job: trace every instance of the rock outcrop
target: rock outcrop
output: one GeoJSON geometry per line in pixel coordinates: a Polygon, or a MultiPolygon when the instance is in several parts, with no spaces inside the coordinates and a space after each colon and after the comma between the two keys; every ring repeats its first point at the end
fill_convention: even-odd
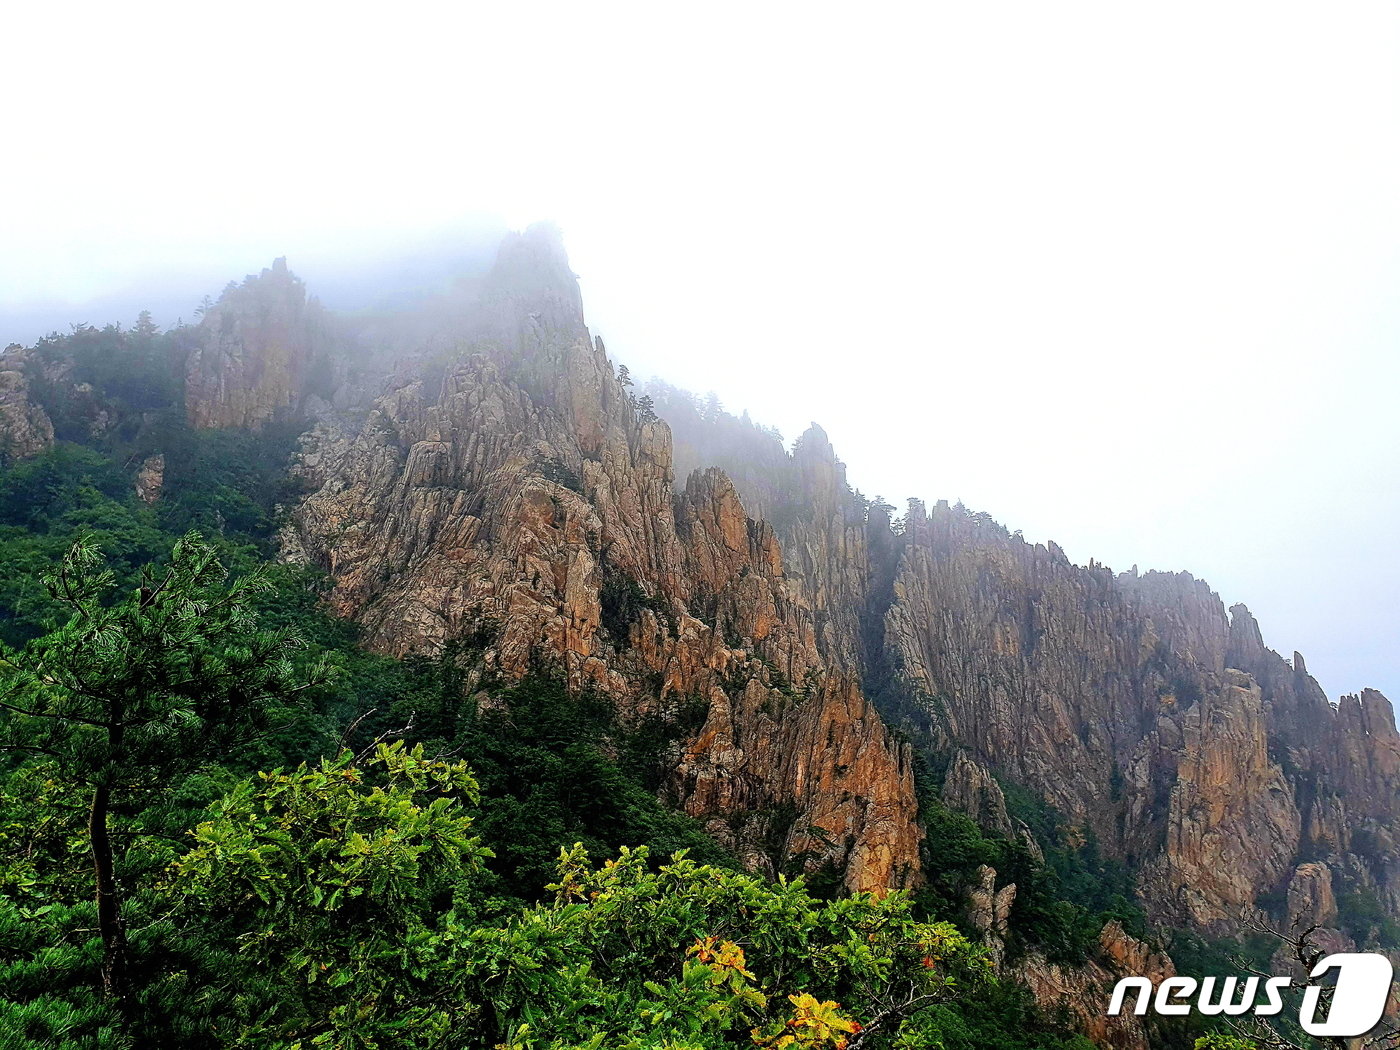
{"type": "Polygon", "coordinates": [[[519,677],[542,665],[559,668],[574,689],[600,689],[633,716],[662,713],[693,697],[709,712],[696,738],[686,741],[668,787],[678,803],[756,867],[774,869],[789,857],[836,865],[853,888],[905,885],[917,877],[918,842],[910,753],[893,741],[862,693],[853,665],[824,658],[807,588],[785,570],[785,557],[772,527],[749,516],[729,479],[718,470],[693,474],[678,495],[673,485],[670,430],[634,403],[584,325],[576,285],[554,234],[535,230],[504,245],[459,353],[438,362],[434,372],[395,379],[360,419],[324,421],[306,439],[298,470],[315,491],[296,510],[287,548],[330,571],[332,607],[363,622],[370,646],[392,654],[437,651],[453,639],[482,639],[482,673],[519,677]]]}
{"type": "Polygon", "coordinates": [[[473,300],[454,305],[452,337],[392,370],[375,398],[337,396],[305,444],[300,469],[314,492],[296,513],[289,546],[332,572],[334,607],[364,623],[371,645],[390,653],[431,651],[489,628],[483,670],[518,677],[547,656],[576,687],[602,689],[639,717],[695,696],[711,714],[676,766],[674,797],[759,865],[759,841],[846,865],[851,879],[898,878],[914,869],[908,762],[880,722],[893,719],[945,769],[943,800],[1003,834],[1027,835],[1007,813],[996,776],[1040,794],[1075,831],[1138,874],[1143,898],[1157,920],[1228,933],[1266,902],[1282,900],[1296,866],[1314,859],[1400,915],[1400,869],[1393,829],[1400,814],[1400,742],[1386,701],[1369,691],[1331,706],[1297,656],[1291,665],[1266,649],[1247,609],[1226,610],[1207,585],[1185,573],[1126,572],[1072,564],[1055,544],[1031,544],[966,508],[911,501],[904,515],[853,490],[825,432],[813,425],[787,453],[776,434],[664,387],[648,388],[673,429],[649,417],[587,330],[576,283],[554,233],[539,229],[509,240],[473,300]],[[772,815],[781,814],[791,835],[775,833],[772,815]]]}
{"type": "Polygon", "coordinates": [[[285,259],[279,259],[268,269],[236,286],[231,285],[200,321],[197,346],[187,359],[185,388],[187,416],[191,425],[201,428],[236,427],[257,428],[293,409],[307,392],[318,357],[324,354],[323,318],[315,301],[308,302],[303,283],[288,270],[285,259]]]}
{"type": "MultiPolygon", "coordinates": [[[[282,537],[284,555],[327,571],[331,609],[360,623],[368,646],[387,654],[470,653],[469,688],[544,671],[611,698],[623,719],[686,719],[663,790],[755,870],[833,867],[851,888],[910,886],[920,879],[914,748],[923,752],[936,798],[1045,858],[1014,804],[1029,791],[1051,806],[1076,844],[1090,843],[1128,869],[1153,920],[1223,934],[1262,914],[1319,925],[1332,944],[1347,945],[1348,907],[1400,917],[1400,737],[1389,701],[1371,689],[1330,702],[1296,652],[1289,661],[1270,650],[1247,607],[1230,608],[1192,575],[1073,565],[1055,543],[1032,544],[966,507],[910,501],[904,514],[853,489],[826,433],[814,424],[787,450],[777,433],[662,385],[638,399],[585,325],[579,288],[554,230],[538,227],[506,239],[492,271],[413,313],[330,320],[281,261],[229,290],[171,350],[185,370],[184,410],[192,427],[259,427],[285,420],[307,429],[294,470],[307,489],[282,537]]],[[[1138,1019],[1106,1020],[1101,1009],[1118,975],[1167,976],[1172,964],[1110,922],[1084,967],[1060,967],[1033,953],[1011,963],[1003,957],[1018,892],[983,867],[969,897],[968,921],[989,950],[1048,1004],[1066,1005],[1095,1040],[1128,1050],[1147,1046],[1138,1019]]],[[[0,354],[0,462],[36,455],[61,438],[107,440],[147,409],[102,400],[73,362],[39,346],[0,354]],[[46,412],[34,389],[61,389],[46,412]]],[[[133,478],[141,501],[162,498],[164,457],[150,455],[133,478]]]]}
{"type": "Polygon", "coordinates": [[[1252,914],[1261,898],[1283,892],[1296,865],[1314,855],[1353,873],[1352,879],[1393,897],[1396,880],[1393,828],[1400,813],[1396,733],[1388,702],[1372,691],[1331,706],[1297,659],[1293,668],[1264,648],[1255,623],[1241,606],[1228,614],[1210,588],[1186,574],[1114,574],[1102,566],[1073,566],[1055,546],[1030,545],[981,516],[940,503],[930,514],[914,502],[906,518],[884,626],[885,657],[904,688],[902,705],[928,720],[933,747],[954,748],[1041,794],[1070,821],[1091,830],[1102,847],[1140,873],[1144,899],[1157,919],[1224,933],[1252,914]],[[1353,828],[1365,848],[1353,849],[1353,828]]]}
{"type": "Polygon", "coordinates": [[[1016,883],[1008,883],[1000,888],[996,887],[997,871],[988,865],[981,865],[977,870],[978,882],[969,889],[967,896],[967,923],[980,937],[982,946],[986,948],[994,967],[1000,968],[1005,958],[1005,942],[1010,933],[1010,918],[1017,891],[1016,883]]]}
{"type": "Polygon", "coordinates": [[[957,750],[944,775],[941,796],[942,801],[954,810],[964,813],[983,827],[1010,836],[1016,831],[1008,814],[1003,791],[989,771],[969,757],[965,750],[957,750]]]}
{"type": "MultiPolygon", "coordinates": [[[[257,426],[293,413],[313,424],[297,468],[312,493],[294,512],[286,549],[329,570],[332,607],[362,623],[369,644],[386,653],[432,652],[467,638],[480,648],[480,674],[517,677],[547,663],[578,689],[600,689],[636,718],[701,702],[709,717],[681,751],[668,790],[755,865],[776,867],[778,851],[841,865],[852,886],[913,879],[917,844],[909,754],[883,727],[893,720],[934,760],[944,801],[1005,835],[1028,834],[1008,812],[998,779],[1041,795],[1074,834],[1130,868],[1155,919],[1221,932],[1285,899],[1300,864],[1325,864],[1341,898],[1366,893],[1400,915],[1400,738],[1387,700],[1368,690],[1331,705],[1296,654],[1290,663],[1268,650],[1248,609],[1226,610],[1207,585],[1185,573],[1126,572],[1072,564],[1055,544],[1031,544],[965,507],[911,501],[904,515],[853,490],[826,434],[814,424],[787,452],[777,434],[665,387],[649,388],[664,423],[622,381],[584,322],[578,286],[554,232],[537,228],[506,240],[491,274],[418,320],[361,325],[352,356],[281,262],[227,293],[202,321],[187,367],[186,408],[195,426],[257,426]]],[[[23,408],[22,384],[10,382],[5,418],[42,444],[43,422],[23,408]]]]}
{"type": "Polygon", "coordinates": [[[1292,793],[1280,768],[1269,759],[1260,687],[1244,672],[1228,670],[1221,690],[1205,694],[1164,731],[1175,746],[1176,781],[1168,801],[1166,843],[1159,857],[1149,864],[1143,882],[1161,910],[1196,927],[1223,926],[1243,915],[1263,889],[1278,886],[1293,869],[1302,827],[1292,793]]]}
{"type": "Polygon", "coordinates": [[[1050,960],[1042,951],[1031,950],[1008,962],[1007,941],[1013,932],[1011,917],[1018,890],[1015,882],[998,886],[998,871],[984,864],[977,870],[977,881],[967,892],[966,921],[998,973],[1023,985],[1049,1014],[1063,1016],[1100,1046],[1123,1050],[1149,1050],[1152,1044],[1148,1020],[1127,1012],[1110,1018],[1105,1011],[1115,985],[1122,977],[1145,977],[1155,983],[1177,972],[1170,957],[1127,933],[1116,919],[1105,924],[1088,959],[1075,966],[1050,960]]]}
{"type": "Polygon", "coordinates": [[[147,504],[153,504],[159,501],[163,490],[166,462],[164,454],[157,453],[147,457],[143,461],[136,476],[134,486],[137,497],[147,504]]]}
{"type": "Polygon", "coordinates": [[[1330,868],[1325,863],[1309,862],[1298,866],[1288,884],[1287,893],[1287,912],[1302,930],[1311,927],[1331,927],[1337,921],[1338,911],[1330,868]]]}
{"type": "Polygon", "coordinates": [[[29,360],[28,352],[13,344],[0,355],[0,463],[27,458],[51,448],[54,441],[54,427],[45,409],[31,398],[25,368],[29,360]]]}
{"type": "Polygon", "coordinates": [[[1081,966],[1069,967],[1048,961],[1043,955],[1034,952],[1015,966],[1012,975],[1027,987],[1039,1002],[1047,1008],[1063,1010],[1096,1045],[1120,1050],[1147,1050],[1154,1045],[1148,1019],[1135,1016],[1129,1011],[1112,1017],[1106,1015],[1105,1005],[1110,1001],[1115,984],[1124,976],[1146,977],[1155,984],[1177,972],[1169,957],[1130,935],[1116,921],[1106,924],[1101,932],[1095,956],[1081,966]]]}

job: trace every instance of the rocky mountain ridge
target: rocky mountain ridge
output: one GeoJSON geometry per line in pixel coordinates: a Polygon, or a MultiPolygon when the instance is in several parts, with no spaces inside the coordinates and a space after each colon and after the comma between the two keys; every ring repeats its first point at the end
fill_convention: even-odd
{"type": "Polygon", "coordinates": [[[679,462],[735,465],[746,498],[772,509],[793,568],[846,588],[842,599],[817,610],[829,623],[865,618],[860,660],[868,687],[887,719],[908,730],[951,771],[943,795],[990,827],[1011,831],[997,778],[1032,788],[1112,855],[1139,872],[1142,897],[1158,920],[1224,934],[1286,896],[1319,867],[1344,875],[1353,892],[1376,896],[1393,915],[1400,903],[1394,831],[1400,803],[1394,771],[1398,737],[1390,703],[1373,689],[1331,705],[1297,653],[1291,663],[1264,647],[1257,623],[1242,604],[1227,611],[1209,586],[1187,573],[1115,573],[1097,564],[1074,566],[1055,544],[1032,544],[966,507],[911,501],[905,515],[892,521],[893,508],[848,492],[846,518],[865,520],[864,539],[846,539],[846,527],[803,517],[804,449],[829,445],[815,425],[783,462],[773,434],[730,418],[713,425],[693,399],[658,386],[659,410],[675,425],[679,462]],[[841,538],[844,561],[813,568],[811,532],[841,538]],[[778,462],[757,479],[747,464],[778,462]]]}
{"type": "MultiPolygon", "coordinates": [[[[914,767],[931,766],[940,798],[992,831],[1040,847],[1007,807],[1010,788],[1030,790],[1060,814],[1069,831],[1135,873],[1141,899],[1156,922],[1226,935],[1250,918],[1304,913],[1339,937],[1339,901],[1365,899],[1400,917],[1400,740],[1389,701],[1371,689],[1331,704],[1297,653],[1290,662],[1265,647],[1257,622],[1189,575],[1074,565],[1055,544],[1032,544],[966,507],[911,501],[903,514],[854,490],[826,434],[814,425],[788,450],[776,434],[659,384],[638,396],[585,325],[581,297],[556,232],[535,227],[505,241],[492,272],[424,314],[350,319],[324,313],[282,262],[228,290],[190,332],[181,365],[186,417],[192,426],[256,428],[292,420],[305,430],[292,470],[305,488],[282,534],[283,556],[327,571],[332,609],[361,623],[368,645],[390,655],[468,651],[474,702],[490,702],[481,684],[546,669],[611,698],[626,719],[658,718],[676,727],[663,792],[754,869],[830,869],[851,889],[917,886],[937,847],[921,842],[914,767]]],[[[63,386],[70,417],[96,434],[121,416],[60,366],[15,346],[0,359],[0,454],[19,459],[53,445],[56,430],[36,389],[63,386]]],[[[1119,956],[1170,967],[1120,930],[1106,929],[1096,972],[1029,959],[1016,963],[1028,985],[1092,1004],[1119,956]]],[[[992,947],[1017,891],[989,869],[968,903],[992,947]]],[[[136,479],[142,500],[160,500],[163,460],[147,456],[136,479]]],[[[1142,1045],[1140,1030],[1102,1034],[1116,1046],[1142,1045]]]]}
{"type": "Polygon", "coordinates": [[[729,479],[716,470],[692,475],[681,491],[674,490],[669,428],[639,409],[584,326],[580,302],[557,244],[541,231],[509,244],[483,294],[482,320],[466,352],[443,361],[437,374],[396,378],[356,424],[327,420],[307,434],[298,470],[313,490],[293,513],[287,551],[331,571],[333,607],[367,625],[369,645],[394,655],[438,650],[454,638],[485,637],[481,671],[517,678],[543,661],[561,669],[572,687],[600,689],[636,718],[698,700],[709,712],[693,738],[684,742],[667,788],[677,802],[752,865],[772,871],[791,855],[836,865],[852,888],[906,885],[917,878],[918,838],[909,747],[895,743],[865,699],[851,668],[820,656],[809,598],[787,575],[773,529],[748,517],[729,479]]]}

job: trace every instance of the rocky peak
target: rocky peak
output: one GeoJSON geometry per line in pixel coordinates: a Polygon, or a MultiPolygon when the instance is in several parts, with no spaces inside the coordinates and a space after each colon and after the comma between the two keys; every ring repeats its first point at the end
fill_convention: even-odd
{"type": "Polygon", "coordinates": [[[1105,1009],[1117,981],[1125,976],[1146,977],[1155,984],[1177,973],[1169,957],[1127,933],[1118,921],[1111,921],[1101,930],[1096,954],[1082,965],[1071,967],[1050,962],[1040,953],[1032,953],[1013,968],[1013,975],[1023,983],[1046,1010],[1066,1012],[1095,1045],[1113,1050],[1150,1050],[1156,1043],[1144,1019],[1126,1011],[1115,1017],[1106,1016],[1105,1009]]]}
{"type": "Polygon", "coordinates": [[[1292,868],[1301,841],[1301,817],[1282,769],[1270,758],[1261,689],[1249,675],[1233,669],[1227,672],[1220,689],[1205,695],[1187,711],[1171,734],[1177,777],[1169,799],[1166,849],[1143,877],[1158,902],[1158,911],[1188,925],[1228,931],[1254,902],[1262,888],[1277,887],[1292,868]]]}
{"type": "Polygon", "coordinates": [[[1151,571],[1140,575],[1136,572],[1119,575],[1119,587],[1135,601],[1142,615],[1148,619],[1158,640],[1195,667],[1217,674],[1224,671],[1229,627],[1223,604],[1206,583],[1185,572],[1175,573],[1151,571]]]}
{"type": "Polygon", "coordinates": [[[1009,836],[1015,831],[1007,811],[1004,793],[991,774],[964,751],[958,750],[944,775],[941,799],[950,807],[965,814],[984,827],[1009,836]]]}
{"type": "Polygon", "coordinates": [[[371,646],[395,654],[436,651],[453,638],[483,639],[480,672],[516,678],[542,666],[557,668],[572,688],[600,690],[613,698],[624,718],[666,712],[687,696],[707,705],[705,725],[684,746],[668,785],[676,801],[755,867],[775,871],[793,854],[836,865],[852,888],[880,888],[916,880],[918,848],[911,755],[892,740],[852,676],[819,649],[811,592],[787,571],[781,541],[772,526],[750,517],[731,479],[717,469],[694,474],[675,492],[669,427],[644,414],[582,323],[576,287],[554,233],[535,229],[507,242],[485,284],[464,345],[440,363],[441,379],[407,374],[393,381],[362,418],[326,419],[306,438],[298,470],[315,490],[295,511],[285,550],[325,567],[332,577],[332,605],[363,623],[371,646]]]}
{"type": "Polygon", "coordinates": [[[134,484],[135,491],[139,499],[148,504],[153,504],[159,501],[163,490],[166,461],[164,454],[156,453],[144,459],[138,472],[134,484]]]}
{"type": "Polygon", "coordinates": [[[1325,863],[1308,862],[1297,866],[1288,884],[1287,893],[1287,913],[1301,930],[1312,926],[1329,927],[1336,923],[1338,913],[1331,870],[1325,863]]]}
{"type": "Polygon", "coordinates": [[[1266,651],[1259,624],[1246,605],[1238,603],[1230,607],[1229,641],[1227,655],[1230,665],[1248,669],[1256,667],[1262,660],[1266,651]]]}
{"type": "Polygon", "coordinates": [[[271,267],[228,288],[199,324],[196,346],[186,363],[186,409],[190,423],[199,428],[232,427],[257,428],[294,408],[305,394],[314,358],[324,350],[323,319],[315,301],[308,302],[304,286],[288,269],[285,258],[278,258],[271,267]]]}
{"type": "Polygon", "coordinates": [[[985,864],[976,869],[978,880],[967,892],[966,913],[968,925],[977,933],[995,968],[1001,967],[1006,955],[1005,940],[1010,932],[1010,919],[1017,892],[1016,883],[1010,883],[997,888],[997,870],[985,864]]]}

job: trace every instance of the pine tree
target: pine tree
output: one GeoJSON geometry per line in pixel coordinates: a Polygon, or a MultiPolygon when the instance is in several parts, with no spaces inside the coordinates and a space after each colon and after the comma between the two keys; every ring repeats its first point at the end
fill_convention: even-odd
{"type": "Polygon", "coordinates": [[[134,993],[123,913],[126,885],[121,877],[129,819],[209,758],[226,755],[268,717],[270,701],[287,697],[325,676],[319,667],[305,681],[295,682],[289,655],[299,643],[288,633],[259,630],[251,601],[267,584],[263,574],[253,572],[230,584],[213,548],[193,532],[176,543],[162,573],[143,572],[140,585],[122,600],[112,601],[114,573],[103,569],[97,548],[87,540],[76,543],[44,585],[70,618],[65,625],[15,652],[0,646],[0,708],[9,714],[0,728],[0,749],[50,758],[58,781],[84,795],[88,810],[86,831],[102,947],[101,975],[104,997],[129,1020],[134,993]]]}
{"type": "Polygon", "coordinates": [[[159,332],[159,327],[154,322],[150,311],[142,310],[139,314],[136,324],[133,330],[134,335],[142,339],[149,340],[155,337],[159,332]]]}

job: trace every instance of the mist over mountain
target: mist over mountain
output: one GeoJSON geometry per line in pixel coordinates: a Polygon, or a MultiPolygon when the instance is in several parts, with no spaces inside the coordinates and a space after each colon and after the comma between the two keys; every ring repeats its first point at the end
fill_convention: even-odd
{"type": "Polygon", "coordinates": [[[238,254],[228,245],[178,248],[151,246],[138,249],[122,274],[93,283],[90,295],[72,299],[16,297],[14,292],[0,298],[0,343],[30,344],[53,332],[67,334],[73,324],[131,326],[143,310],[162,328],[198,323],[204,298],[216,298],[234,274],[258,271],[274,256],[289,256],[327,307],[344,312],[400,310],[419,300],[448,292],[456,282],[483,274],[490,267],[497,245],[507,229],[497,216],[468,216],[432,228],[394,232],[367,229],[340,235],[317,234],[274,238],[274,243],[245,245],[238,254]]]}
{"type": "MultiPolygon", "coordinates": [[[[815,418],[828,428],[862,490],[902,503],[907,497],[961,499],[1039,541],[1057,540],[1077,563],[1094,558],[1116,569],[1192,570],[1210,579],[1228,604],[1244,600],[1271,625],[1282,647],[1307,651],[1314,673],[1333,696],[1367,686],[1399,691],[1389,599],[1400,564],[1383,542],[1383,523],[1400,510],[1400,487],[1384,483],[1395,418],[1378,408],[1388,383],[1356,347],[1311,371],[1294,347],[1275,357],[1249,348],[1262,336],[1242,330],[1229,354],[1162,345],[1159,338],[1125,346],[1120,360],[1059,360],[1065,349],[1052,331],[1043,353],[1032,342],[1013,350],[1003,364],[983,346],[910,344],[914,315],[858,309],[856,293],[878,303],[888,294],[842,263],[827,277],[808,267],[765,281],[741,255],[727,275],[680,270],[676,286],[641,273],[643,261],[593,235],[575,264],[589,293],[594,327],[641,381],[653,375],[704,394],[717,389],[723,406],[781,428],[789,442],[815,418]],[[843,304],[775,298],[771,287],[840,279],[854,282],[843,304]],[[1311,410],[1292,408],[1294,378],[1314,375],[1311,410]],[[1095,377],[1077,384],[1061,373],[1095,377]]],[[[253,238],[235,258],[227,245],[204,252],[159,244],[138,252],[122,293],[42,306],[12,300],[0,306],[0,341],[26,343],[75,323],[131,325],[143,308],[162,326],[196,322],[202,299],[283,254],[324,305],[341,313],[383,308],[443,292],[455,279],[485,273],[504,226],[499,218],[479,217],[392,235],[366,226],[354,235],[311,232],[253,238]]],[[[897,293],[905,303],[919,294],[912,284],[897,293]]]]}
{"type": "MultiPolygon", "coordinates": [[[[887,503],[856,488],[825,429],[813,423],[793,441],[708,397],[632,377],[585,322],[580,285],[555,227],[507,234],[489,256],[469,246],[396,271],[374,309],[334,310],[282,259],[224,290],[195,323],[161,333],[148,317],[129,330],[88,328],[7,350],[0,363],[0,444],[12,492],[52,492],[46,518],[6,505],[15,546],[1,603],[14,641],[37,633],[44,608],[20,570],[67,530],[95,527],[131,559],[180,523],[193,523],[319,581],[299,621],[326,614],[353,626],[355,642],[374,658],[443,675],[432,725],[459,726],[499,709],[501,690],[555,688],[567,721],[599,708],[613,727],[601,754],[636,764],[643,796],[670,807],[738,865],[767,879],[802,872],[831,893],[911,889],[931,915],[955,917],[1002,975],[1106,1045],[1145,1048],[1152,1033],[1137,1019],[1103,1017],[1105,991],[1122,973],[1207,965],[1251,923],[1309,920],[1335,945],[1391,948],[1400,911],[1400,739],[1389,700],[1372,688],[1330,699],[1296,652],[1288,659],[1267,648],[1268,626],[1191,575],[1077,564],[1054,542],[1035,542],[961,501],[887,503]]],[[[368,719],[376,709],[341,706],[339,718],[368,719]]]]}

